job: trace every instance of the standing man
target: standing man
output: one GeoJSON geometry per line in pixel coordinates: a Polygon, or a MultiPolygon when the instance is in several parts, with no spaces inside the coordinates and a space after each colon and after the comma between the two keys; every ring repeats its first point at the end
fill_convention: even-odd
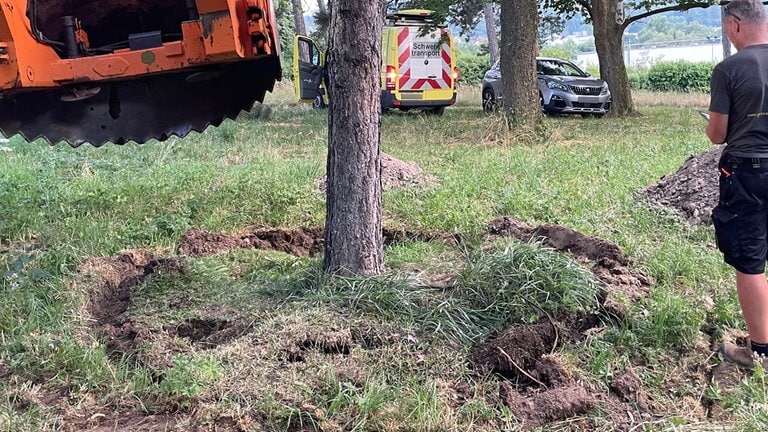
{"type": "Polygon", "coordinates": [[[719,165],[719,202],[712,213],[718,247],[724,255],[724,261],[735,268],[737,293],[749,336],[748,346],[742,347],[730,342],[724,342],[720,349],[723,359],[744,368],[751,368],[756,360],[763,356],[768,356],[768,284],[766,280],[765,269],[768,247],[768,22],[765,9],[759,0],[733,0],[725,6],[723,13],[723,29],[739,52],[715,66],[711,80],[710,118],[706,132],[713,144],[726,144],[719,165]]]}

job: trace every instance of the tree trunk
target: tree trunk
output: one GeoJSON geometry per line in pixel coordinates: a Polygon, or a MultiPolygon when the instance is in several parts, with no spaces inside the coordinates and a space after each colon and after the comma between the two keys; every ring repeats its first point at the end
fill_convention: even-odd
{"type": "Polygon", "coordinates": [[[541,110],[537,87],[536,62],[536,55],[538,24],[538,15],[537,0],[502,0],[501,7],[501,25],[503,49],[501,59],[501,65],[504,107],[510,129],[515,129],[521,126],[535,127],[541,117],[541,110]]]}
{"type": "Polygon", "coordinates": [[[601,78],[607,82],[611,93],[612,101],[610,115],[614,116],[623,117],[637,114],[635,110],[623,55],[623,40],[624,26],[616,23],[616,0],[592,0],[592,16],[595,43],[599,61],[599,67],[601,78]]]}
{"type": "Polygon", "coordinates": [[[317,0],[318,8],[318,9],[321,13],[326,14],[327,12],[326,1],[324,0],[317,0]]]}
{"type": "Polygon", "coordinates": [[[329,4],[331,19],[330,24],[328,58],[328,77],[330,97],[328,128],[327,191],[324,268],[329,273],[345,275],[370,275],[380,273],[383,269],[381,157],[380,128],[380,78],[382,30],[384,18],[381,1],[335,0],[329,4]]]}
{"type": "Polygon", "coordinates": [[[492,3],[486,2],[483,6],[484,15],[488,40],[491,65],[495,64],[499,57],[499,49],[498,38],[496,30],[496,21],[494,8],[492,3]]]}
{"type": "MultiPolygon", "coordinates": [[[[723,59],[728,58],[731,54],[731,43],[727,36],[723,25],[721,31],[722,39],[723,59]]],[[[721,20],[724,20],[725,16],[725,9],[724,5],[721,9],[721,20]]]]}
{"type": "Polygon", "coordinates": [[[303,10],[301,0],[292,0],[292,4],[294,19],[294,28],[295,34],[302,35],[307,35],[306,28],[303,14],[303,10]]]}

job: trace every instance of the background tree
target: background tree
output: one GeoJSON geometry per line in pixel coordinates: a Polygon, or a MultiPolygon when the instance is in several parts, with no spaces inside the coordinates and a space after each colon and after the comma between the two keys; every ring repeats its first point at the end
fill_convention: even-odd
{"type": "Polygon", "coordinates": [[[281,49],[281,60],[283,73],[283,77],[292,77],[293,42],[294,28],[294,23],[292,9],[291,0],[275,0],[275,6],[276,16],[278,27],[279,41],[281,49]]]}
{"type": "Polygon", "coordinates": [[[490,63],[493,64],[499,60],[500,56],[498,38],[496,30],[496,13],[492,3],[486,2],[483,6],[483,13],[485,21],[489,52],[490,56],[490,63]]]}
{"type": "MultiPolygon", "coordinates": [[[[731,55],[731,43],[726,34],[724,25],[721,28],[721,38],[723,53],[723,58],[725,59],[731,55]]],[[[724,18],[725,12],[725,8],[721,6],[721,18],[724,18]]]]}
{"type": "Polygon", "coordinates": [[[380,78],[382,29],[384,20],[382,3],[378,1],[335,0],[329,4],[330,18],[328,57],[328,82],[330,95],[328,130],[327,186],[324,269],[332,274],[353,275],[370,275],[380,273],[383,269],[382,206],[380,125],[380,78]]]}
{"type": "Polygon", "coordinates": [[[502,49],[501,56],[501,66],[504,101],[504,107],[508,122],[511,129],[523,126],[534,128],[541,117],[541,110],[539,102],[536,71],[536,59],[538,43],[537,31],[538,25],[538,15],[537,0],[503,0],[501,6],[502,49]]]}
{"type": "Polygon", "coordinates": [[[294,30],[295,34],[302,35],[307,35],[305,22],[303,14],[304,14],[301,0],[292,0],[292,5],[294,21],[294,30]]]}
{"type": "Polygon", "coordinates": [[[318,8],[318,10],[319,12],[327,14],[327,8],[326,1],[324,0],[317,0],[318,8]]]}

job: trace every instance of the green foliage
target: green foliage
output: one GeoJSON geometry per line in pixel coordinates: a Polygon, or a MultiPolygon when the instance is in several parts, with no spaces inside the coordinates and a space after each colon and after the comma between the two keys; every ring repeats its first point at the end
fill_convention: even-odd
{"type": "Polygon", "coordinates": [[[719,36],[720,31],[716,28],[705,26],[697,22],[690,23],[677,21],[672,23],[666,16],[654,16],[648,20],[647,25],[630,41],[633,43],[658,42],[666,41],[683,40],[705,39],[719,36]]]}
{"type": "Polygon", "coordinates": [[[292,72],[293,50],[294,45],[293,41],[295,32],[294,29],[293,10],[290,0],[275,0],[275,12],[278,25],[278,31],[282,65],[283,77],[288,78],[292,78],[292,72]]]}
{"type": "MultiPolygon", "coordinates": [[[[694,8],[708,7],[714,5],[719,4],[719,0],[633,0],[624,2],[627,18],[625,25],[646,17],[646,14],[654,15],[660,13],[672,11],[685,11],[694,8]]],[[[589,0],[540,0],[540,8],[544,11],[553,12],[558,15],[562,15],[566,18],[570,18],[576,15],[582,15],[587,21],[591,21],[591,6],[589,0]]]]}
{"type": "Polygon", "coordinates": [[[597,65],[592,64],[588,65],[585,71],[594,77],[599,78],[601,77],[600,71],[598,65],[597,65]]]}
{"type": "Polygon", "coordinates": [[[565,59],[570,60],[575,56],[576,52],[569,47],[565,45],[551,45],[543,47],[540,51],[540,56],[545,57],[552,57],[565,59]]]}
{"type": "MultiPolygon", "coordinates": [[[[710,79],[714,64],[710,62],[704,62],[694,63],[682,61],[677,61],[673,62],[663,62],[657,63],[650,67],[647,74],[647,89],[654,91],[676,91],[687,92],[698,91],[705,92],[709,91],[710,79]]],[[[645,79],[639,74],[633,78],[635,85],[643,85],[645,79]]]]}
{"type": "Polygon", "coordinates": [[[631,88],[635,90],[650,90],[650,84],[648,80],[649,72],[649,68],[637,66],[633,67],[627,66],[627,72],[629,83],[631,88]]]}
{"type": "Polygon", "coordinates": [[[466,84],[480,84],[485,73],[491,67],[490,62],[490,55],[487,53],[481,53],[478,49],[464,45],[459,45],[456,50],[457,58],[456,62],[460,72],[460,82],[466,84]]]}
{"type": "Polygon", "coordinates": [[[651,17],[648,21],[647,25],[634,36],[631,41],[633,43],[658,42],[706,39],[720,36],[720,30],[714,27],[709,27],[696,22],[687,22],[679,20],[671,20],[664,15],[651,17]]]}

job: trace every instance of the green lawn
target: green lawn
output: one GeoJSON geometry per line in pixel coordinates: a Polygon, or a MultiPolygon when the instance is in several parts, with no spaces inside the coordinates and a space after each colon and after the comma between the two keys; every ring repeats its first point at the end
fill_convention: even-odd
{"type": "Polygon", "coordinates": [[[768,425],[764,372],[724,375],[714,350],[723,336],[743,330],[730,272],[715,249],[712,226],[689,226],[670,210],[650,206],[639,191],[678,169],[687,157],[710,148],[697,110],[707,107],[706,95],[636,95],[642,116],[625,119],[566,117],[546,118],[546,140],[532,140],[506,132],[502,117],[482,113],[478,88],[462,88],[458,104],[439,117],[397,112],[382,117],[382,151],[403,161],[414,161],[436,181],[384,192],[384,227],[412,234],[385,247],[386,274],[371,278],[330,278],[321,272],[319,256],[303,257],[270,250],[236,247],[215,255],[178,256],[177,248],[191,228],[240,238],[265,229],[323,228],[326,202],[317,185],[325,170],[327,113],[293,103],[291,89],[282,83],[255,112],[186,138],[136,145],[69,148],[11,138],[0,155],[0,291],[0,430],[100,430],[365,431],[512,431],[528,425],[510,401],[509,391],[532,399],[551,390],[511,368],[514,376],[481,369],[473,360],[486,341],[509,330],[589,317],[595,323],[576,337],[561,327],[555,352],[545,351],[571,386],[578,386],[594,398],[590,407],[563,418],[545,419],[541,430],[757,430],[768,425]],[[630,260],[629,269],[649,276],[651,293],[634,301],[623,298],[621,317],[610,313],[602,302],[600,283],[585,262],[539,243],[487,237],[489,221],[505,216],[532,226],[554,224],[616,244],[630,260]],[[643,384],[635,400],[620,400],[612,382],[629,369],[643,384]]]}

